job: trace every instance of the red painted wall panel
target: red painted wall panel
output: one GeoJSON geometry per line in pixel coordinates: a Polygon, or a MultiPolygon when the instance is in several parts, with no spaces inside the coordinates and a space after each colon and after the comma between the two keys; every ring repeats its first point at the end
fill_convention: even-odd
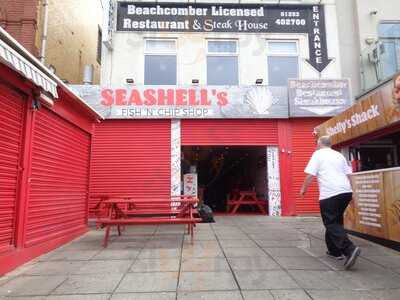
{"type": "Polygon", "coordinates": [[[278,128],[276,120],[233,119],[220,119],[216,120],[210,119],[208,120],[182,120],[181,125],[182,145],[278,145],[278,128]]]}
{"type": "Polygon", "coordinates": [[[143,197],[170,197],[170,172],[171,120],[106,120],[96,125],[92,148],[91,175],[91,194],[90,211],[98,202],[97,196],[108,195],[127,195],[143,197]]]}
{"type": "Polygon", "coordinates": [[[319,213],[319,202],[318,200],[319,194],[316,179],[310,187],[305,197],[301,198],[299,194],[300,189],[305,178],[304,170],[312,154],[316,149],[316,143],[315,138],[313,135],[313,129],[317,126],[325,121],[327,119],[319,118],[309,118],[305,119],[291,119],[292,143],[292,186],[291,190],[292,194],[292,198],[296,204],[296,214],[310,214],[319,213]]]}
{"type": "Polygon", "coordinates": [[[23,130],[24,124],[25,108],[25,104],[19,95],[11,91],[4,85],[0,83],[0,252],[15,246],[16,239],[15,232],[16,228],[17,210],[18,185],[19,181],[23,130]]]}
{"type": "Polygon", "coordinates": [[[25,246],[30,246],[71,233],[85,227],[87,219],[86,212],[88,197],[88,192],[90,148],[90,135],[49,110],[43,107],[39,111],[35,112],[32,148],[32,164],[29,182],[29,195],[26,220],[25,237],[25,246]]]}

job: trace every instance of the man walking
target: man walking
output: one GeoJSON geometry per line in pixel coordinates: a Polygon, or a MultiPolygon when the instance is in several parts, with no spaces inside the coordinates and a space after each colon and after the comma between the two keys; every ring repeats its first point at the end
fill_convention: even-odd
{"type": "Polygon", "coordinates": [[[352,172],[344,156],[340,153],[332,149],[329,136],[323,136],[318,139],[318,149],[313,154],[305,169],[306,177],[300,192],[301,196],[303,197],[312,181],[313,177],[317,177],[319,185],[320,195],[320,209],[323,222],[326,229],[325,236],[326,243],[328,250],[327,255],[336,259],[341,259],[345,258],[344,269],[350,269],[355,263],[361,251],[360,248],[355,246],[349,239],[343,227],[343,215],[348,205],[352,199],[352,189],[348,175],[352,172]]]}

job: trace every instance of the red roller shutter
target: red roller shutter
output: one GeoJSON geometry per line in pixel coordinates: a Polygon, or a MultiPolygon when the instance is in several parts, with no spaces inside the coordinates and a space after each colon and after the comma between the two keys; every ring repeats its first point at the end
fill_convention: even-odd
{"type": "Polygon", "coordinates": [[[15,232],[16,212],[17,190],[18,181],[22,139],[22,134],[24,121],[25,109],[24,103],[20,96],[9,91],[2,85],[0,85],[0,252],[9,248],[15,245],[15,232]]]}
{"type": "Polygon", "coordinates": [[[296,214],[306,214],[319,213],[319,204],[318,200],[319,194],[316,181],[313,182],[304,198],[299,197],[299,192],[305,177],[304,170],[312,154],[316,150],[315,138],[312,133],[315,127],[324,122],[326,119],[291,119],[292,129],[292,181],[293,179],[292,197],[296,202],[296,214]]]}
{"type": "Polygon", "coordinates": [[[26,226],[26,246],[46,241],[69,234],[86,226],[87,201],[90,149],[90,137],[87,133],[43,107],[35,113],[32,152],[32,164],[30,178],[30,187],[26,226]]]}
{"type": "Polygon", "coordinates": [[[108,120],[96,125],[92,148],[91,175],[91,201],[89,205],[91,209],[98,203],[96,196],[109,195],[126,195],[142,197],[164,197],[170,195],[170,148],[171,124],[170,120],[108,120]]]}
{"type": "Polygon", "coordinates": [[[181,123],[182,145],[274,145],[278,144],[278,130],[277,121],[273,120],[236,119],[223,119],[215,120],[212,119],[208,120],[183,120],[181,123]]]}

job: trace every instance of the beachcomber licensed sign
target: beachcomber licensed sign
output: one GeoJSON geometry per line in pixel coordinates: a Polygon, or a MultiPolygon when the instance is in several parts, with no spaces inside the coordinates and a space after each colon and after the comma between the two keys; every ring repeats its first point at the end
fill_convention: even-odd
{"type": "Polygon", "coordinates": [[[288,118],[287,88],[283,87],[249,86],[136,86],[128,88],[124,87],[110,87],[88,86],[83,85],[77,86],[71,86],[71,88],[79,95],[94,109],[106,118],[119,119],[153,119],[162,118],[167,119],[216,118],[288,118]]]}
{"type": "Polygon", "coordinates": [[[289,79],[289,94],[290,116],[297,117],[334,116],[348,108],[351,104],[350,87],[350,81],[347,79],[341,79],[327,80],[323,79],[319,80],[307,80],[289,79]]]}
{"type": "Polygon", "coordinates": [[[308,61],[318,72],[322,72],[331,61],[328,57],[327,52],[324,7],[320,5],[290,5],[226,4],[180,3],[118,2],[116,31],[179,32],[227,32],[250,33],[308,33],[310,54],[308,61]]]}

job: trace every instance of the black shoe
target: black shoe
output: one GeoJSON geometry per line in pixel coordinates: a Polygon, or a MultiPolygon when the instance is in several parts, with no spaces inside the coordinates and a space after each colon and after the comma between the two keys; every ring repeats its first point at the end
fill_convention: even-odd
{"type": "Polygon", "coordinates": [[[344,265],[345,269],[348,270],[352,267],[353,267],[357,259],[361,252],[361,249],[358,247],[356,247],[346,258],[344,265]]]}
{"type": "Polygon", "coordinates": [[[341,254],[339,255],[335,255],[331,253],[328,251],[326,253],[327,256],[333,259],[338,260],[342,260],[346,257],[345,256],[341,254]]]}

